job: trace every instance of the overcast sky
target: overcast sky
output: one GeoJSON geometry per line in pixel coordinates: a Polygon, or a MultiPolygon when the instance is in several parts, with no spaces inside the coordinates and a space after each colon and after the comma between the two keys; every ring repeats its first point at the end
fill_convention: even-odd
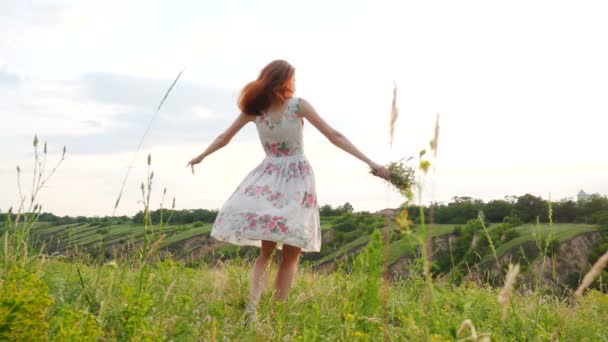
{"type": "MultiPolygon", "coordinates": [[[[486,200],[527,193],[554,199],[574,197],[579,190],[608,195],[607,119],[608,109],[608,5],[603,1],[299,1],[81,1],[1,0],[0,13],[0,210],[19,204],[15,165],[24,170],[24,184],[30,181],[33,134],[49,142],[50,162],[56,161],[64,144],[68,149],[67,158],[40,197],[44,210],[61,215],[110,215],[129,165],[133,167],[117,214],[132,215],[141,208],[139,185],[145,176],[147,154],[151,152],[155,171],[153,205],[158,208],[164,186],[169,198],[175,196],[178,208],[219,208],[250,169],[264,158],[254,125],[246,125],[229,146],[206,159],[192,176],[184,165],[203,150],[238,114],[236,102],[240,88],[255,77],[266,63],[277,58],[287,59],[296,67],[297,95],[310,101],[322,116],[379,164],[415,154],[432,139],[436,112],[442,116],[436,170],[427,182],[424,200],[448,201],[454,196],[469,196],[486,200]],[[180,70],[186,69],[155,121],[134,164],[130,165],[137,146],[162,96],[180,70]],[[393,81],[398,83],[400,114],[393,149],[389,148],[388,127],[393,81]]],[[[309,124],[305,126],[305,150],[316,174],[319,202],[338,205],[348,201],[358,210],[373,211],[398,205],[404,200],[367,172],[367,166],[331,145],[309,124]]]]}

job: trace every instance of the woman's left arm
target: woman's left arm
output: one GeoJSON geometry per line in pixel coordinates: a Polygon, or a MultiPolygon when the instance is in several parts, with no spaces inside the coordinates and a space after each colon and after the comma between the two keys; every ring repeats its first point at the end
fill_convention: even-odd
{"type": "Polygon", "coordinates": [[[214,140],[201,154],[195,157],[189,161],[186,167],[191,167],[193,174],[194,172],[194,165],[200,163],[203,159],[211,154],[227,145],[231,140],[241,129],[244,125],[251,121],[255,118],[253,115],[249,115],[242,112],[233,123],[222,133],[217,137],[214,140]]]}

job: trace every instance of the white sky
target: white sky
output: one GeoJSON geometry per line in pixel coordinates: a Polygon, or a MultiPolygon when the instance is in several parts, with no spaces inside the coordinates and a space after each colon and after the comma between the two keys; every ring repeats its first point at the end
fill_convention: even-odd
{"type": "MultiPolygon", "coordinates": [[[[427,186],[426,200],[448,201],[453,196],[470,196],[486,200],[528,193],[556,199],[575,196],[578,190],[608,194],[606,140],[608,93],[608,4],[602,1],[315,1],[299,2],[273,1],[49,1],[0,0],[0,209],[4,211],[18,203],[15,165],[31,171],[32,156],[31,141],[35,133],[47,141],[55,159],[67,144],[67,159],[40,198],[45,210],[62,215],[111,215],[116,197],[140,137],[167,87],[182,68],[187,68],[152,127],[131,173],[117,214],[132,215],[141,208],[139,184],[145,177],[145,155],[152,152],[155,177],[154,206],[158,206],[163,187],[167,187],[168,197],[176,196],[178,208],[219,208],[249,170],[264,157],[253,125],[246,126],[228,147],[205,160],[193,177],[184,164],[200,152],[236,117],[238,90],[272,59],[285,58],[296,67],[298,95],[310,101],[324,118],[353,141],[361,150],[379,163],[415,154],[432,139],[435,113],[442,115],[436,172],[427,186]],[[388,147],[388,126],[393,79],[398,83],[400,113],[393,150],[388,147]]],[[[378,179],[368,175],[367,166],[332,146],[310,125],[305,125],[306,153],[315,170],[320,203],[339,205],[349,200],[357,210],[377,210],[398,205],[403,201],[378,179]]]]}

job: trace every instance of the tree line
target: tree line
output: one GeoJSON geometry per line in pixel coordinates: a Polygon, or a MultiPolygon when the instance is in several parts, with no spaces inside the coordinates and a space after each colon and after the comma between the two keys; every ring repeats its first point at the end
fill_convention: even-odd
{"type": "MultiPolygon", "coordinates": [[[[487,202],[469,197],[454,197],[448,204],[436,203],[422,208],[427,219],[433,211],[434,222],[442,224],[464,224],[470,220],[477,218],[481,215],[486,222],[497,223],[507,220],[520,221],[524,223],[545,222],[565,223],[608,224],[608,197],[595,195],[584,201],[575,201],[571,199],[565,199],[550,202],[540,197],[529,194],[519,196],[508,196],[503,199],[493,200],[487,202]]],[[[415,222],[420,222],[420,207],[415,205],[402,205],[407,209],[411,219],[415,222]]]]}
{"type": "MultiPolygon", "coordinates": [[[[435,223],[444,224],[463,224],[482,215],[486,222],[497,223],[507,220],[526,223],[553,221],[557,223],[580,223],[604,225],[608,226],[608,197],[595,195],[584,201],[575,201],[571,199],[565,199],[550,202],[540,197],[529,194],[519,196],[507,196],[503,199],[492,200],[487,202],[470,197],[464,196],[453,197],[449,203],[436,203],[421,207],[416,205],[404,204],[398,209],[407,209],[412,222],[420,222],[420,215],[421,209],[427,219],[432,215],[435,223]]],[[[163,222],[174,224],[186,224],[198,222],[207,223],[214,223],[218,210],[198,209],[185,209],[181,210],[160,209],[149,212],[152,224],[159,224],[162,216],[163,222]]],[[[41,213],[38,221],[49,222],[59,225],[66,224],[84,223],[93,224],[102,226],[107,225],[129,223],[139,224],[144,222],[144,212],[140,211],[131,217],[125,216],[87,217],[83,216],[58,216],[51,213],[41,213]]],[[[329,217],[338,216],[354,212],[354,207],[347,202],[336,207],[326,204],[319,208],[321,217],[329,217]]],[[[8,213],[0,213],[0,224],[6,221],[8,213]]]]}

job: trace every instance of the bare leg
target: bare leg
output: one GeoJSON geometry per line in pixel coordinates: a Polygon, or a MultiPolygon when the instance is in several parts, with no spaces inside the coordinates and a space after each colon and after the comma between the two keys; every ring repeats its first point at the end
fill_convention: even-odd
{"type": "Polygon", "coordinates": [[[276,242],[262,240],[262,245],[261,252],[254,265],[252,273],[252,280],[250,296],[250,306],[256,307],[262,294],[268,279],[272,265],[272,260],[270,260],[273,255],[274,250],[276,246],[276,242]],[[269,259],[271,263],[268,263],[269,259]]]}
{"type": "Polygon", "coordinates": [[[282,258],[276,278],[275,287],[277,291],[277,295],[276,299],[279,301],[283,301],[287,298],[295,277],[301,252],[301,248],[288,245],[283,245],[282,252],[282,258]]]}

